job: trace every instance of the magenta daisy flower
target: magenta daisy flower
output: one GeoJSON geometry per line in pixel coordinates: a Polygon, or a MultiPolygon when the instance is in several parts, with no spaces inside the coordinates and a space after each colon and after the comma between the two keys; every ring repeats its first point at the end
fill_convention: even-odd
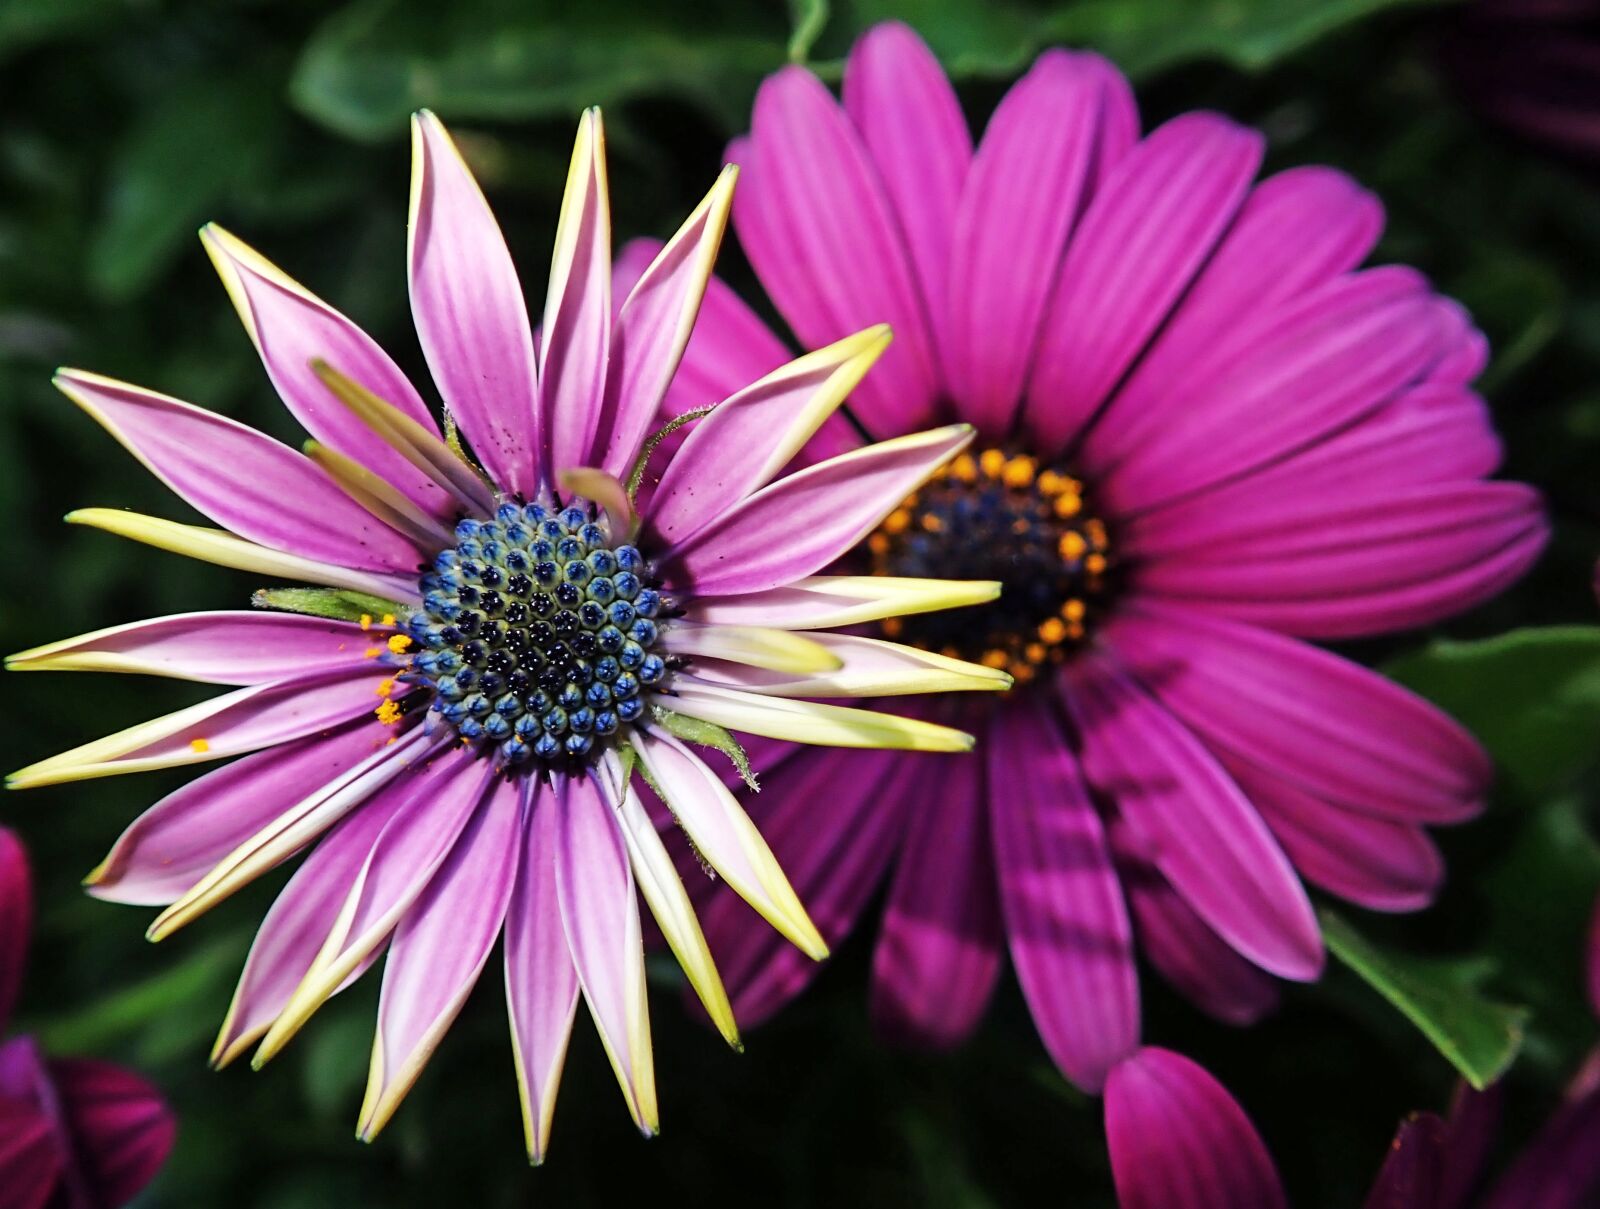
{"type": "MultiPolygon", "coordinates": [[[[158,1173],[171,1149],[177,1124],[159,1091],[138,1075],[97,1059],[47,1059],[35,1039],[24,1034],[0,1042],[0,1201],[9,1209],[117,1209],[132,1200],[158,1173]]],[[[14,833],[0,828],[0,1035],[4,1030],[20,995],[33,910],[31,883],[25,852],[14,833]]]]}
{"type": "MultiPolygon", "coordinates": [[[[867,319],[891,321],[898,341],[849,405],[859,430],[879,439],[952,420],[974,424],[980,437],[861,543],[844,565],[894,577],[945,573],[1003,581],[998,601],[955,612],[883,622],[878,631],[920,648],[1010,671],[1019,685],[1002,698],[912,702],[913,716],[955,723],[981,736],[982,761],[851,757],[844,772],[789,745],[764,745],[755,756],[800,792],[758,807],[763,829],[829,939],[845,935],[886,881],[887,901],[873,961],[872,1013],[893,1036],[949,1045],[975,1027],[1008,953],[1047,1048],[1068,1078],[1092,1090],[1140,1038],[1135,938],[1156,969],[1204,1008],[1230,1022],[1253,1020],[1274,1000],[1273,978],[1316,979],[1324,949],[1303,880],[1374,910],[1416,910],[1433,897],[1443,869],[1427,828],[1471,818],[1481,807],[1490,764],[1463,728],[1402,688],[1305,640],[1362,638],[1425,624],[1490,598],[1529,566],[1547,537],[1539,495],[1522,484],[1490,481],[1502,450],[1471,381],[1485,362],[1485,343],[1461,308],[1404,266],[1358,269],[1383,227],[1377,201],[1336,170],[1298,167],[1258,181],[1263,138],[1213,113],[1186,113],[1143,134],[1127,81],[1097,55],[1050,51],[1005,95],[975,150],[953,90],[929,51],[907,27],[888,23],[865,34],[845,67],[842,105],[804,68],[787,67],[761,86],[750,131],[728,153],[746,172],[733,219],[758,277],[801,344],[818,347],[867,319]]],[[[679,411],[783,360],[786,347],[725,287],[714,281],[668,406],[679,411]]],[[[748,928],[744,908],[724,895],[702,915],[744,1020],[765,1017],[804,987],[812,971],[748,928]]],[[[811,456],[835,456],[863,439],[841,418],[821,430],[811,456]]],[[[744,614],[712,607],[701,618],[737,622],[744,614]]],[[[652,253],[637,246],[623,260],[634,272],[652,253]]]]}
{"type": "Polygon", "coordinates": [[[99,898],[166,906],[149,931],[159,941],[318,838],[262,925],[213,1055],[220,1066],[258,1042],[256,1066],[281,1049],[318,1007],[387,952],[371,1073],[358,1133],[369,1140],[386,1123],[449,1027],[503,932],[506,988],[529,1150],[542,1157],[576,1002],[586,1000],[635,1121],[648,1133],[657,1125],[637,890],[726,1038],[737,1045],[733,1016],[683,886],[631,783],[637,768],[662,797],[706,864],[811,959],[827,948],[759,834],[694,744],[744,757],[725,727],[780,741],[952,751],[970,748],[971,736],[933,723],[807,700],[883,693],[1005,688],[1005,673],[865,637],[813,631],[993,598],[997,584],[819,575],[971,439],[961,424],[860,448],[785,474],[785,467],[889,343],[881,324],[757,376],[718,398],[664,467],[641,513],[632,494],[657,443],[656,415],[694,321],[727,217],[736,172],[730,169],[613,312],[607,186],[599,112],[582,119],[559,224],[542,328],[536,340],[507,248],[482,194],[436,118],[415,119],[408,280],[421,347],[447,411],[443,432],[402,372],[361,330],[229,234],[210,226],[202,235],[279,395],[312,436],[304,454],[184,402],[88,373],[62,370],[57,384],[179,495],[227,531],[95,508],[68,518],[192,557],[317,587],[262,591],[256,603],[291,611],[192,613],[112,628],[13,656],[11,668],[145,672],[241,688],[24,768],[9,783],[29,787],[240,756],[161,801],[132,825],[88,880],[99,898]]]}

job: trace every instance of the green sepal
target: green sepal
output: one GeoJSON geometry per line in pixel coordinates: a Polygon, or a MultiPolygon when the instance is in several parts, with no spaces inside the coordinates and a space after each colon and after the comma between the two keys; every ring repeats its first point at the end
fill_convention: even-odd
{"type": "Polygon", "coordinates": [[[678,429],[711,413],[717,405],[713,404],[686,412],[674,418],[646,439],[627,479],[626,490],[630,502],[634,502],[649,461],[663,440],[678,429]]]}
{"type": "MultiPolygon", "coordinates": [[[[652,717],[655,722],[679,739],[701,746],[715,748],[727,756],[737,769],[742,780],[752,791],[759,792],[759,786],[744,750],[730,732],[719,725],[674,712],[659,705],[652,705],[652,717]]],[[[660,794],[656,786],[652,785],[665,802],[666,796],[660,794]]]]}
{"type": "Polygon", "coordinates": [[[391,614],[398,620],[408,616],[412,609],[402,603],[348,589],[302,588],[260,589],[251,595],[251,603],[255,607],[303,614],[339,620],[359,622],[363,616],[375,618],[391,614]]]}

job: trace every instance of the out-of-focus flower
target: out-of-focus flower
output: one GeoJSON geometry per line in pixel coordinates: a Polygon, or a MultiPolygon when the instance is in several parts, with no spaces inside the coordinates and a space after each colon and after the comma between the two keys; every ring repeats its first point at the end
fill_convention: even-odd
{"type": "MultiPolygon", "coordinates": [[[[846,64],[842,107],[807,70],[787,67],[761,86],[750,132],[728,150],[745,172],[733,219],[759,278],[802,344],[819,347],[868,318],[892,322],[897,343],[850,401],[859,430],[880,438],[959,418],[980,437],[862,541],[846,564],[889,576],[947,574],[1003,581],[995,603],[878,627],[912,646],[1010,671],[1019,685],[1003,698],[908,702],[905,712],[981,733],[982,762],[883,755],[824,761],[777,743],[752,753],[798,791],[759,807],[763,829],[829,939],[845,935],[887,879],[887,905],[874,958],[872,1012],[889,1034],[932,1045],[955,1043],[975,1026],[1008,951],[1046,1047],[1069,1079],[1093,1090],[1140,1039],[1135,937],[1159,972],[1215,1016],[1247,1023],[1274,1002],[1273,979],[1314,980],[1324,961],[1318,925],[1300,878],[1373,910],[1412,911],[1431,901],[1444,870],[1426,828],[1468,820],[1481,809],[1490,762],[1464,729],[1410,692],[1305,640],[1362,638],[1425,624],[1484,601],[1517,578],[1540,552],[1548,533],[1539,495],[1524,484],[1492,481],[1502,448],[1472,386],[1487,349],[1465,312],[1404,266],[1357,271],[1383,227],[1379,203],[1338,171],[1295,167],[1257,183],[1262,137],[1213,113],[1186,113],[1143,135],[1128,82],[1097,55],[1048,51],[1001,102],[975,151],[954,92],[928,48],[905,26],[887,23],[865,34],[846,64]]],[[[727,287],[714,280],[668,405],[680,412],[783,360],[786,348],[727,287]]],[[[766,1017],[805,986],[812,971],[755,932],[734,896],[720,895],[702,916],[743,1019],[766,1017]]],[[[863,440],[842,418],[821,428],[809,456],[837,455],[863,440]]],[[[644,244],[625,254],[633,272],[655,253],[644,244]]],[[[748,614],[720,608],[702,616],[734,622],[748,614]]]]}
{"type": "Polygon", "coordinates": [[[1105,1086],[1105,1120],[1109,1152],[1120,1209],[1283,1209],[1287,1201],[1269,1153],[1246,1114],[1215,1078],[1191,1059],[1167,1050],[1147,1046],[1120,1062],[1110,1073],[1105,1086]]]}
{"type": "Polygon", "coordinates": [[[1592,164],[1600,160],[1600,4],[1593,0],[1476,0],[1456,6],[1440,17],[1442,58],[1459,93],[1486,119],[1546,150],[1592,164]]]}
{"type": "MultiPolygon", "coordinates": [[[[156,1175],[172,1148],[177,1122],[158,1091],[143,1078],[107,1062],[78,1058],[47,1058],[34,1038],[24,1035],[0,1040],[0,1204],[9,1209],[116,1209],[132,1200],[156,1175]]],[[[19,1000],[32,921],[32,890],[25,852],[16,835],[0,828],[0,1039],[19,1000]]]]}
{"type": "Polygon", "coordinates": [[[972,438],[960,423],[866,447],[782,473],[889,342],[880,324],[739,384],[679,443],[640,513],[632,493],[656,444],[657,410],[690,333],[724,228],[736,173],[730,168],[614,311],[607,183],[600,115],[582,118],[562,209],[538,349],[512,259],[484,198],[441,124],[428,113],[415,119],[408,278],[420,343],[449,416],[442,432],[401,370],[357,327],[228,233],[209,226],[203,239],[283,401],[313,435],[304,454],[190,404],[92,374],[62,370],[57,384],[176,492],[226,531],[94,508],[69,519],[197,558],[320,587],[264,591],[256,603],[293,611],[193,613],[108,629],[13,656],[11,668],[145,672],[243,688],[42,761],[13,775],[18,788],[243,756],[177,791],[136,820],[89,879],[93,894],[119,902],[168,905],[149,931],[158,941],[321,837],[264,920],[213,1055],[220,1066],[258,1042],[255,1065],[279,1051],[322,1004],[388,952],[360,1137],[374,1137],[413,1085],[504,933],[506,989],[530,1155],[543,1156],[572,1020],[582,993],[639,1128],[653,1133],[657,1115],[637,891],[729,1043],[739,1044],[734,1018],[682,883],[631,783],[635,768],[658,790],[706,863],[810,959],[827,949],[757,830],[690,743],[743,755],[724,727],[800,743],[957,751],[971,736],[936,724],[806,699],[1007,687],[1005,672],[827,629],[994,598],[997,584],[820,575],[972,438]]]}

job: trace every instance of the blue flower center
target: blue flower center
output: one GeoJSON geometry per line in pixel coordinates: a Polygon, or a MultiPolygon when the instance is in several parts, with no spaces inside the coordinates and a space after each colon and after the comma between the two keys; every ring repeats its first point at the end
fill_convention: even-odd
{"type": "Polygon", "coordinates": [[[1004,586],[999,598],[989,604],[886,620],[882,626],[886,637],[1008,671],[1022,684],[1034,678],[1041,667],[1060,662],[1085,642],[1095,623],[1104,615],[1115,589],[1116,568],[1106,524],[1093,514],[1082,482],[1062,469],[1044,466],[1028,455],[994,448],[956,457],[922,488],[905,500],[868,539],[867,548],[874,573],[899,576],[997,580],[1004,586]]]}
{"type": "Polygon", "coordinates": [[[576,501],[563,508],[505,503],[491,520],[462,520],[456,528],[457,545],[440,553],[420,582],[424,606],[408,620],[407,632],[421,649],[411,663],[412,678],[432,688],[431,713],[506,766],[542,767],[586,759],[623,725],[641,718],[649,690],[661,683],[668,669],[659,647],[658,621],[665,604],[637,547],[614,543],[592,504],[576,501]]]}

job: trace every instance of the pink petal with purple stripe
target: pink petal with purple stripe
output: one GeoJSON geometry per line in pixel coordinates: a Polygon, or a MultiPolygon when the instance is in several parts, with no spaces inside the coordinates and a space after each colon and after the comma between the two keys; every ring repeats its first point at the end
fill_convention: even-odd
{"type": "MultiPolygon", "coordinates": [[[[756,823],[821,934],[832,947],[848,934],[876,891],[896,851],[910,804],[901,791],[913,783],[916,761],[894,753],[842,754],[801,748],[782,767],[784,794],[765,810],[760,798],[750,801],[756,823]]],[[[706,900],[700,912],[702,926],[724,979],[736,1018],[747,1028],[768,1019],[808,985],[822,967],[764,923],[739,896],[703,880],[689,885],[706,900]]]]}
{"type": "Polygon", "coordinates": [[[874,162],[903,235],[919,283],[921,297],[928,302],[936,328],[947,286],[950,252],[956,213],[972,158],[972,140],[958,98],[933,53],[910,27],[896,20],[876,24],[856,41],[846,62],[842,87],[842,103],[874,162]]]}
{"type": "Polygon", "coordinates": [[[1139,850],[1124,820],[1113,820],[1109,835],[1120,882],[1128,904],[1140,949],[1157,972],[1176,990],[1204,1012],[1224,1023],[1242,1027],[1255,1023],[1277,1007],[1279,996],[1277,981],[1237,953],[1203,921],[1139,850]]]}
{"type": "Polygon", "coordinates": [[[1063,448],[1091,417],[1163,322],[1237,213],[1258,167],[1262,151],[1261,136],[1212,114],[1194,113],[1178,117],[1154,131],[1123,158],[1094,197],[1061,267],[1060,288],[1049,306],[1027,390],[1023,421],[1039,452],[1050,455],[1063,448]]]}
{"type": "Polygon", "coordinates": [[[62,370],[55,383],[187,503],[236,534],[274,549],[355,569],[413,573],[424,555],[414,544],[355,502],[309,458],[237,422],[164,395],[80,371],[62,370]]]}
{"type": "Polygon", "coordinates": [[[1105,637],[1153,694],[1213,750],[1226,753],[1346,809],[1407,823],[1460,822],[1482,809],[1492,773],[1489,759],[1467,731],[1435,707],[1375,673],[1335,655],[1264,630],[1143,601],[1111,622],[1105,637]]]}
{"type": "Polygon", "coordinates": [[[873,1021],[881,1034],[901,1043],[942,1050],[968,1038],[987,1007],[1002,966],[1003,936],[989,831],[990,803],[984,791],[983,762],[974,756],[929,756],[914,760],[913,780],[903,791],[909,805],[873,959],[870,1006],[873,1021]]]}
{"type": "Polygon", "coordinates": [[[1147,1047],[1115,1068],[1107,1082],[1105,1111],[1107,1139],[1119,1203],[1122,1209],[1287,1209],[1287,1202],[1272,1160],[1249,1118],[1216,1079],[1191,1060],[1170,1051],[1147,1047]]]}
{"type": "Polygon", "coordinates": [[[934,418],[939,381],[926,307],[887,192],[860,137],[825,87],[805,69],[790,65],[767,78],[756,96],[745,176],[733,210],[741,241],[781,312],[804,345],[817,348],[876,323],[889,322],[896,334],[896,343],[856,393],[855,407],[869,430],[893,434],[921,428],[934,418]]]}
{"type": "Polygon", "coordinates": [[[1263,181],[1250,192],[1235,221],[1170,318],[1083,438],[1084,464],[1102,468],[1116,464],[1130,447],[1167,422],[1169,409],[1187,407],[1190,394],[1174,384],[1187,384],[1195,364],[1206,359],[1212,347],[1246,320],[1265,313],[1355,267],[1367,254],[1383,228],[1383,211],[1375,198],[1341,173],[1324,167],[1293,168],[1263,181]]]}
{"type": "Polygon", "coordinates": [[[1135,578],[1139,590],[1303,637],[1344,638],[1413,627],[1462,611],[1497,594],[1527,570],[1543,551],[1550,531],[1539,492],[1521,483],[1474,482],[1427,485],[1376,500],[1359,496],[1337,509],[1316,501],[1243,520],[1228,538],[1140,567],[1135,578]]]}
{"type": "Polygon", "coordinates": [[[1069,238],[1088,205],[1094,178],[1105,160],[1118,156],[1116,114],[1131,106],[1125,79],[1099,55],[1047,51],[1005,96],[988,123],[965,183],[954,222],[947,293],[933,296],[942,315],[943,352],[948,379],[959,415],[995,441],[1007,437],[1035,354],[1048,301],[1055,289],[1069,238]]]}
{"type": "Polygon", "coordinates": [[[1131,925],[1100,817],[1088,794],[1078,763],[1046,701],[1008,708],[988,731],[989,809],[1006,931],[1013,962],[1037,1028],[1059,1070],[1084,1091],[1098,1092],[1111,1068],[1139,1045],[1140,1001],[1131,925]]]}
{"type": "Polygon", "coordinates": [[[422,348],[439,391],[482,465],[502,491],[529,494],[538,488],[536,398],[538,388],[531,328],[522,289],[499,226],[464,160],[437,118],[425,112],[413,119],[413,167],[408,259],[411,307],[422,348]]]}
{"type": "Polygon", "coordinates": [[[67,1164],[55,1128],[47,1115],[30,1104],[0,1096],[0,1187],[7,1189],[8,1209],[46,1209],[57,1189],[67,1164]]]}
{"type": "Polygon", "coordinates": [[[669,584],[688,588],[698,595],[749,593],[782,586],[822,569],[860,542],[898,503],[973,438],[971,428],[960,425],[878,444],[817,464],[773,483],[726,511],[669,551],[658,566],[669,584]]]}
{"type": "Polygon", "coordinates": [[[1091,785],[1111,800],[1155,865],[1204,920],[1235,949],[1270,973],[1298,981],[1312,981],[1321,973],[1323,954],[1320,930],[1306,894],[1290,864],[1258,813],[1192,734],[1117,667],[1100,656],[1084,656],[1062,681],[1062,695],[1081,733],[1084,767],[1091,785]]]}

